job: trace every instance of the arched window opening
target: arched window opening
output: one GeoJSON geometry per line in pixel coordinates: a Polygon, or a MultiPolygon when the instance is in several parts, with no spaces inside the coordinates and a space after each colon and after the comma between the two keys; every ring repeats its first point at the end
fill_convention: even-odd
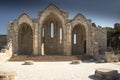
{"type": "Polygon", "coordinates": [[[76,34],[74,34],[74,38],[73,43],[76,44],[77,42],[76,38],[76,34]]]}
{"type": "Polygon", "coordinates": [[[44,28],[42,28],[42,36],[44,39],[44,28]]]}
{"type": "Polygon", "coordinates": [[[84,53],[86,53],[86,40],[84,40],[84,53]]]}
{"type": "Polygon", "coordinates": [[[60,43],[62,43],[62,28],[60,28],[60,43]]]}
{"type": "Polygon", "coordinates": [[[51,31],[51,38],[55,37],[54,36],[54,23],[52,21],[50,25],[51,31]]]}

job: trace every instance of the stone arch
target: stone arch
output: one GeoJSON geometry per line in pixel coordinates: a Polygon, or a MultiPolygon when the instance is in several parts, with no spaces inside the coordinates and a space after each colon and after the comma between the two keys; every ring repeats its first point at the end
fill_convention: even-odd
{"type": "MultiPolygon", "coordinates": [[[[61,22],[63,27],[64,25],[65,27],[65,22],[66,18],[63,14],[63,11],[56,6],[57,5],[51,4],[50,5],[46,7],[43,11],[38,14],[38,20],[40,21],[38,21],[40,25],[39,26],[39,28],[43,27],[41,25],[43,25],[43,23],[46,18],[47,17],[52,14],[58,17],[58,18],[61,22]]],[[[65,28],[64,26],[63,28],[65,28]]]]}
{"type": "Polygon", "coordinates": [[[71,34],[72,38],[71,36],[72,40],[71,38],[72,42],[71,40],[72,44],[72,55],[80,55],[86,53],[86,31],[83,25],[79,24],[78,24],[74,26],[72,30],[72,36],[71,34]]]}
{"type": "Polygon", "coordinates": [[[18,34],[18,54],[21,55],[31,55],[33,51],[33,31],[30,25],[26,23],[23,23],[19,25],[18,34]]]}
{"type": "Polygon", "coordinates": [[[46,55],[63,55],[63,37],[64,39],[63,32],[63,27],[62,22],[58,16],[52,13],[50,14],[47,16],[46,17],[43,21],[43,23],[41,29],[41,40],[42,38],[41,42],[42,40],[42,45],[45,45],[43,46],[42,46],[42,50],[45,50],[41,52],[45,52],[41,54],[46,55]],[[52,38],[51,35],[51,27],[50,26],[52,22],[54,26],[52,27],[54,27],[53,36],[52,38]],[[60,42],[60,29],[62,29],[62,39],[60,42]],[[42,35],[42,31],[44,27],[44,38],[42,35]]]}
{"type": "Polygon", "coordinates": [[[30,16],[26,13],[23,13],[23,14],[19,16],[17,20],[18,20],[18,25],[22,24],[23,23],[29,23],[29,24],[32,28],[32,20],[30,16]]]}
{"type": "MultiPolygon", "coordinates": [[[[56,19],[58,21],[59,20],[61,22],[62,30],[64,36],[63,36],[63,39],[62,40],[63,40],[63,42],[62,45],[63,47],[65,46],[64,43],[65,43],[65,40],[63,40],[63,39],[66,39],[64,38],[66,36],[65,33],[66,31],[65,31],[65,21],[67,17],[67,15],[65,16],[63,15],[65,12],[60,9],[56,6],[52,4],[50,4],[48,7],[45,8],[43,11],[38,14],[38,23],[39,23],[39,33],[41,33],[41,30],[43,26],[45,26],[44,23],[48,16],[49,17],[49,16],[53,15],[54,17],[57,17],[58,19],[56,19]],[[63,45],[64,45],[64,46],[63,45]]],[[[41,38],[42,38],[41,34],[39,34],[39,47],[40,47],[40,50],[39,51],[41,53],[42,52],[42,48],[41,47],[42,46],[41,38]]],[[[63,52],[64,52],[64,51],[63,52]]]]}

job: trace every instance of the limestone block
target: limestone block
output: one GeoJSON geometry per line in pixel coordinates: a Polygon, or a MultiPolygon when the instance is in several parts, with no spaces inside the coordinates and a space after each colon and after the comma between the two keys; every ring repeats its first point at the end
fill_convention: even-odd
{"type": "Polygon", "coordinates": [[[6,49],[1,49],[1,52],[4,53],[5,53],[6,49]]]}
{"type": "Polygon", "coordinates": [[[99,68],[95,70],[95,76],[98,78],[104,80],[102,79],[107,80],[116,80],[118,77],[118,71],[116,70],[107,69],[101,68],[99,68]]]}
{"type": "Polygon", "coordinates": [[[72,63],[70,64],[79,64],[83,62],[80,60],[72,60],[72,63]]]}
{"type": "Polygon", "coordinates": [[[9,80],[7,76],[3,75],[0,75],[0,80],[9,80]]]}
{"type": "Polygon", "coordinates": [[[0,80],[16,80],[16,72],[14,71],[0,71],[0,80]]]}
{"type": "Polygon", "coordinates": [[[120,54],[115,55],[117,56],[119,61],[120,61],[120,54]]]}
{"type": "Polygon", "coordinates": [[[13,56],[18,56],[18,54],[13,54],[13,56]]]}
{"type": "Polygon", "coordinates": [[[105,58],[104,55],[95,54],[94,56],[93,56],[95,60],[99,63],[104,63],[105,62],[105,58]]]}
{"type": "Polygon", "coordinates": [[[112,47],[108,47],[107,50],[109,52],[113,52],[113,48],[112,47]]]}
{"type": "Polygon", "coordinates": [[[119,61],[118,57],[113,53],[115,52],[105,52],[105,57],[107,62],[118,62],[119,61]]]}
{"type": "Polygon", "coordinates": [[[105,60],[101,59],[101,60],[96,61],[99,63],[105,63],[105,60]]]}
{"type": "Polygon", "coordinates": [[[30,60],[26,60],[24,63],[24,65],[33,65],[34,63],[34,61],[30,60]]]}

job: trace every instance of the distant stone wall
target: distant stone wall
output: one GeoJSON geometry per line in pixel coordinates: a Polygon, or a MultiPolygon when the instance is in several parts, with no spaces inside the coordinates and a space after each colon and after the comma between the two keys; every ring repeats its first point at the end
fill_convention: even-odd
{"type": "Polygon", "coordinates": [[[93,35],[96,42],[98,42],[98,49],[100,54],[102,54],[106,51],[107,47],[107,30],[105,28],[97,27],[93,27],[93,30],[94,34],[93,35]]]}
{"type": "Polygon", "coordinates": [[[0,51],[3,47],[4,49],[4,47],[7,43],[7,35],[0,35],[0,51]]]}

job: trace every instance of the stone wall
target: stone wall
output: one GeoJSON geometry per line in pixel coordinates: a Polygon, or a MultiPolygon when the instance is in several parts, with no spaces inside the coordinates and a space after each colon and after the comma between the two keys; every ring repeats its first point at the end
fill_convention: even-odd
{"type": "Polygon", "coordinates": [[[0,35],[0,51],[3,47],[4,49],[4,47],[7,43],[7,35],[0,35]]]}
{"type": "Polygon", "coordinates": [[[96,43],[97,41],[98,45],[98,50],[100,54],[104,54],[107,48],[107,30],[105,28],[97,27],[93,27],[93,35],[96,43]]]}
{"type": "MultiPolygon", "coordinates": [[[[92,27],[92,25],[91,20],[87,19],[80,13],[76,15],[73,19],[69,19],[68,12],[66,12],[60,9],[55,5],[54,4],[50,4],[49,6],[44,9],[44,10],[39,12],[37,18],[35,19],[30,18],[30,17],[28,14],[24,13],[19,17],[13,21],[8,23],[8,33],[7,37],[8,41],[11,37],[13,41],[12,43],[13,43],[12,49],[13,47],[13,53],[14,53],[18,54],[20,50],[20,45],[24,42],[21,42],[23,38],[22,37],[20,42],[20,39],[17,37],[21,37],[21,33],[28,29],[26,28],[21,31],[21,27],[25,27],[21,24],[28,24],[31,29],[33,33],[31,36],[32,42],[31,48],[33,48],[33,51],[29,52],[30,54],[37,55],[44,55],[44,53],[47,54],[57,54],[68,55],[72,55],[73,49],[74,48],[75,48],[74,51],[78,51],[76,55],[83,54],[90,54],[90,56],[93,52],[93,43],[94,41],[98,43],[98,49],[100,53],[104,53],[105,49],[106,51],[107,43],[107,34],[106,29],[101,28],[97,27],[92,27]],[[50,38],[51,29],[50,28],[50,23],[53,22],[54,24],[54,38],[50,38]],[[75,46],[77,47],[73,47],[73,34],[77,34],[77,43],[80,44],[75,46]],[[73,33],[74,31],[75,26],[80,25],[79,28],[81,28],[79,31],[77,28],[77,33],[73,33]],[[45,29],[44,34],[45,32],[44,39],[42,36],[42,29],[43,27],[45,29]],[[60,42],[60,27],[62,30],[62,39],[60,42]],[[61,42],[62,40],[62,44],[61,42]]],[[[30,40],[30,37],[26,36],[24,41],[27,41],[23,43],[26,43],[30,40]]],[[[25,49],[29,48],[27,44],[24,44],[27,45],[27,48],[25,49]]],[[[24,35],[26,34],[25,32],[24,35]]],[[[25,47],[24,45],[23,48],[25,47]]]]}

